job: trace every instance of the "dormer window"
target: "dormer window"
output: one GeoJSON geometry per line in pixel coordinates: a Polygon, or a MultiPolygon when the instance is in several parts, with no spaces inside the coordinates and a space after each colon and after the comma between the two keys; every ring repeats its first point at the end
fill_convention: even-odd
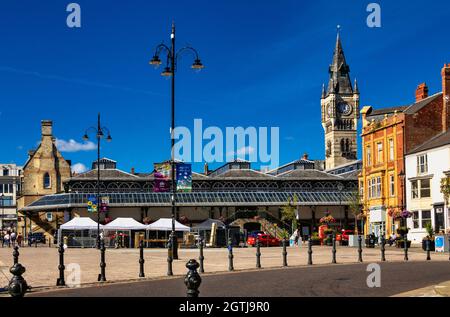
{"type": "Polygon", "coordinates": [[[51,179],[49,174],[48,172],[44,174],[43,181],[43,186],[46,190],[47,189],[51,188],[51,179]]]}

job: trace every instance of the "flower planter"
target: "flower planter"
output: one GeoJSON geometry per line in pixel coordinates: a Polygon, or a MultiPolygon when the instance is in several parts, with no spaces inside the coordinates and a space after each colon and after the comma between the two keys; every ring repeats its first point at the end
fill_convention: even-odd
{"type": "Polygon", "coordinates": [[[320,246],[321,244],[321,240],[319,239],[315,240],[317,239],[312,239],[311,241],[313,246],[320,246]]]}
{"type": "MultiPolygon", "coordinates": [[[[430,251],[435,251],[435,243],[434,239],[430,241],[430,251]]],[[[422,240],[422,248],[425,252],[426,250],[426,241],[428,240],[422,240]]]]}
{"type": "MultiPolygon", "coordinates": [[[[404,241],[396,241],[396,247],[399,248],[404,248],[404,241]]],[[[409,249],[411,245],[411,241],[408,240],[407,245],[409,249]]]]}

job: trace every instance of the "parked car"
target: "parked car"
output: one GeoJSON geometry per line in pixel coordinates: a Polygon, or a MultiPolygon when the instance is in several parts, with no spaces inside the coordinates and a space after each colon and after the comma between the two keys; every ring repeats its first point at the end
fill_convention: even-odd
{"type": "Polygon", "coordinates": [[[44,233],[38,232],[36,233],[32,233],[32,235],[31,235],[33,243],[38,242],[36,243],[41,243],[45,244],[46,243],[46,239],[45,238],[44,233]]]}
{"type": "Polygon", "coordinates": [[[281,240],[277,238],[271,236],[267,234],[258,234],[257,237],[255,236],[249,236],[247,240],[247,245],[252,246],[256,246],[256,239],[258,237],[260,245],[260,246],[264,247],[265,246],[269,247],[270,246],[280,246],[281,242],[281,240]]]}
{"type": "Polygon", "coordinates": [[[257,231],[250,231],[247,236],[248,237],[254,237],[254,238],[261,234],[265,234],[265,232],[263,231],[259,231],[259,230],[257,231]]]}
{"type": "Polygon", "coordinates": [[[341,239],[341,240],[345,240],[347,241],[349,240],[349,236],[354,234],[354,231],[352,230],[348,230],[349,229],[345,230],[342,230],[341,239]]]}

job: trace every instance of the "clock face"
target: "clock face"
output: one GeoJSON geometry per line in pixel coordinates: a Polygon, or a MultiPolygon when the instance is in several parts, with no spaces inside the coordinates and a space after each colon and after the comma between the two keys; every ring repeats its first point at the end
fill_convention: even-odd
{"type": "Polygon", "coordinates": [[[349,104],[345,103],[340,103],[338,106],[338,108],[339,112],[343,114],[343,115],[347,115],[351,114],[352,110],[352,108],[349,104]]]}

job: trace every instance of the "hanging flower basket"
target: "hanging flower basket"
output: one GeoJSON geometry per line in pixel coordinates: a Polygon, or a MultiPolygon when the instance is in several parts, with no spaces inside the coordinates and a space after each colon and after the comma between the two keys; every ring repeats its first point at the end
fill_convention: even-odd
{"type": "Polygon", "coordinates": [[[336,221],[336,220],[328,211],[327,214],[319,220],[320,224],[324,224],[335,223],[336,221]]]}
{"type": "Polygon", "coordinates": [[[411,218],[412,216],[412,212],[409,211],[405,209],[406,210],[403,210],[400,214],[400,218],[404,219],[411,218]]]}
{"type": "Polygon", "coordinates": [[[185,224],[189,223],[189,219],[184,215],[182,215],[181,217],[180,215],[179,221],[180,223],[185,225],[185,224]]]}

